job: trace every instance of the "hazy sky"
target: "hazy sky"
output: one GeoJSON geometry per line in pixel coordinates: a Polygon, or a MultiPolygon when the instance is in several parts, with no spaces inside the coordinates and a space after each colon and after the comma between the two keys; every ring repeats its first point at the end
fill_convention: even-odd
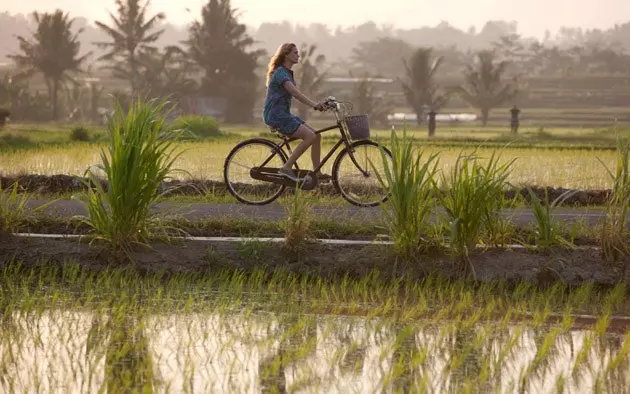
{"type": "MultiPolygon", "coordinates": [[[[307,24],[313,22],[321,22],[333,26],[341,25],[346,26],[360,24],[370,19],[379,24],[392,24],[402,28],[410,28],[425,25],[434,26],[443,20],[459,28],[466,29],[472,25],[480,28],[488,19],[517,20],[520,34],[541,36],[547,28],[554,34],[560,25],[587,28],[607,28],[630,20],[630,0],[409,0],[232,0],[232,5],[240,10],[242,22],[257,27],[261,22],[289,20],[295,23],[307,24]]],[[[70,12],[74,16],[83,16],[91,20],[106,18],[107,11],[115,11],[114,0],[0,0],[0,11],[6,10],[12,13],[28,13],[34,10],[49,11],[59,8],[70,12]]],[[[208,0],[152,0],[152,10],[166,12],[170,23],[183,24],[199,16],[201,7],[208,0]],[[193,13],[186,12],[186,7],[193,13]]]]}

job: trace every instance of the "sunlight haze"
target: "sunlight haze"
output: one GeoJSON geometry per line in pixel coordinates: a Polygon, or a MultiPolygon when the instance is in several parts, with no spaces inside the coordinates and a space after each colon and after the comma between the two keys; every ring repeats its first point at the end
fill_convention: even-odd
{"type": "MultiPolygon", "coordinates": [[[[380,25],[386,24],[405,29],[436,25],[443,21],[464,30],[474,25],[478,30],[489,20],[518,21],[518,32],[525,35],[541,37],[547,29],[554,33],[560,26],[604,29],[626,21],[630,14],[630,0],[532,0],[524,2],[516,2],[508,0],[446,0],[438,1],[408,0],[390,0],[386,2],[367,2],[363,0],[320,0],[316,1],[286,0],[232,0],[232,6],[238,9],[242,23],[256,27],[263,22],[277,22],[285,20],[300,24],[323,23],[331,27],[357,25],[371,20],[380,25]]],[[[5,5],[1,8],[11,13],[29,13],[35,10],[51,11],[59,7],[76,17],[81,16],[91,20],[107,18],[107,11],[115,11],[114,0],[93,0],[89,2],[82,0],[29,0],[18,2],[2,0],[5,5]]],[[[208,0],[151,0],[151,10],[167,12],[168,21],[174,24],[185,24],[200,15],[200,9],[208,0]]]]}

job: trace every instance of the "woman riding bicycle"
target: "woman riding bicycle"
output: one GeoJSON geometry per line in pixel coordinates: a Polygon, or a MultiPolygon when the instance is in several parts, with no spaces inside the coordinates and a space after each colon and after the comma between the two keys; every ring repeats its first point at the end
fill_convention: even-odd
{"type": "MultiPolygon", "coordinates": [[[[285,136],[302,140],[285,163],[277,172],[290,180],[297,182],[303,180],[296,176],[292,168],[299,157],[310,147],[313,169],[320,165],[321,145],[321,137],[315,130],[296,115],[291,114],[292,97],[296,97],[301,102],[316,110],[324,110],[324,105],[311,100],[296,87],[292,67],[299,62],[300,55],[296,45],[292,43],[285,43],[280,46],[270,61],[268,67],[266,79],[267,92],[263,114],[263,119],[266,125],[278,131],[285,136]]],[[[319,173],[316,175],[319,181],[330,181],[330,176],[319,173]]]]}

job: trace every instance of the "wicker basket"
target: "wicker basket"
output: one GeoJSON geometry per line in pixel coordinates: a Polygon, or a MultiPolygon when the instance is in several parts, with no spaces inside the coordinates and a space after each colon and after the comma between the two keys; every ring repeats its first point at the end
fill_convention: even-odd
{"type": "Polygon", "coordinates": [[[350,136],[354,140],[358,140],[369,139],[370,131],[368,119],[368,115],[352,115],[346,117],[346,122],[350,136]]]}

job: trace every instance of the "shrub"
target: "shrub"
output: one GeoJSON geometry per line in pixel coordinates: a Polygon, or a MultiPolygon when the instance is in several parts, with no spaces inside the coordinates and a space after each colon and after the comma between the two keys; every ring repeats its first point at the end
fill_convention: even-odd
{"type": "Polygon", "coordinates": [[[158,200],[162,183],[172,171],[173,162],[182,154],[173,155],[173,144],[182,131],[174,131],[167,127],[164,112],[166,103],[152,100],[146,103],[138,99],[126,113],[119,104],[108,124],[109,141],[107,155],[104,149],[100,151],[102,164],[95,166],[106,174],[108,187],[106,191],[90,168],[85,172],[88,179],[84,182],[88,189],[86,205],[88,216],[82,220],[95,231],[95,239],[101,239],[110,243],[115,253],[123,252],[128,254],[133,244],[146,244],[151,234],[150,230],[159,228],[149,215],[149,209],[158,200]],[[95,188],[90,187],[91,182],[95,188]]]}
{"type": "Polygon", "coordinates": [[[76,126],[78,127],[74,127],[71,131],[70,139],[73,141],[89,141],[90,139],[89,133],[88,133],[87,129],[82,126],[76,126]]]}
{"type": "Polygon", "coordinates": [[[474,250],[479,240],[482,229],[492,225],[491,221],[496,220],[495,213],[499,211],[502,194],[515,159],[499,165],[499,158],[494,152],[484,167],[481,163],[479,158],[474,152],[470,155],[460,154],[450,172],[450,179],[447,179],[446,174],[442,172],[442,184],[448,187],[448,191],[439,195],[450,231],[450,240],[452,250],[461,263],[467,264],[474,278],[475,273],[469,259],[470,251],[474,250]]]}
{"type": "Polygon", "coordinates": [[[222,135],[217,120],[211,116],[200,116],[190,115],[176,118],[171,124],[171,129],[174,130],[180,129],[198,138],[216,137],[222,135]]]}
{"type": "Polygon", "coordinates": [[[630,254],[630,234],[626,228],[627,216],[630,209],[630,141],[619,134],[617,135],[616,164],[614,171],[610,169],[598,158],[606,170],[612,182],[612,192],[609,200],[606,205],[605,210],[606,215],[602,225],[601,244],[602,255],[606,261],[615,261],[630,254]]]}
{"type": "Polygon", "coordinates": [[[393,239],[395,252],[404,260],[408,260],[418,255],[418,252],[426,251],[434,245],[429,234],[428,218],[435,203],[436,179],[439,161],[438,154],[432,154],[425,160],[423,156],[424,152],[417,152],[413,147],[412,141],[407,137],[405,125],[401,139],[392,130],[389,144],[394,161],[386,160],[385,153],[381,150],[385,179],[382,179],[372,162],[372,167],[381,185],[388,188],[389,196],[388,200],[381,206],[385,215],[385,221],[390,234],[393,239]]]}
{"type": "Polygon", "coordinates": [[[17,135],[10,133],[0,136],[0,148],[23,148],[30,147],[35,145],[31,139],[25,136],[17,135]]]}

